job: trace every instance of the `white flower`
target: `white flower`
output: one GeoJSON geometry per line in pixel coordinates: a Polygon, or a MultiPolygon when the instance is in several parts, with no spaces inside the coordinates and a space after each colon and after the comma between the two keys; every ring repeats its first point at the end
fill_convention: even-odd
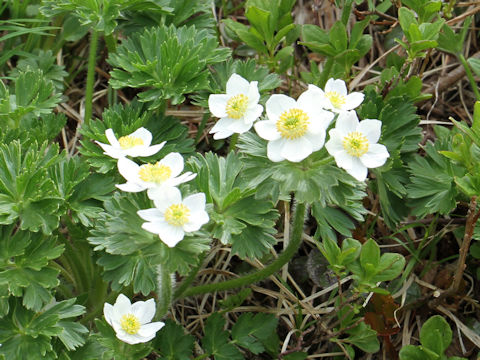
{"type": "Polygon", "coordinates": [[[128,181],[124,184],[117,184],[116,186],[123,191],[130,192],[139,192],[148,189],[149,197],[154,196],[155,192],[167,187],[174,187],[180,184],[191,180],[197,176],[189,171],[180,175],[184,167],[184,161],[182,156],[178,153],[170,153],[161,160],[154,164],[147,164],[139,165],[132,161],[126,158],[120,158],[117,163],[120,174],[128,181]]]}
{"type": "Polygon", "coordinates": [[[152,139],[152,134],[145,128],[141,127],[134,132],[128,135],[120,137],[117,141],[112,129],[106,129],[105,134],[110,144],[110,145],[96,141],[97,144],[101,146],[104,151],[104,154],[116,159],[122,158],[126,156],[136,157],[140,156],[145,157],[150,156],[158,152],[163,147],[166,142],[159,144],[150,146],[152,139]]]}
{"type": "Polygon", "coordinates": [[[364,98],[364,94],[359,92],[354,92],[347,95],[347,88],[345,83],[343,80],[330,78],[327,82],[325,86],[325,92],[314,85],[309,85],[309,89],[315,88],[321,92],[322,96],[322,106],[326,109],[330,110],[337,113],[354,109],[362,103],[364,98]]]}
{"type": "Polygon", "coordinates": [[[155,312],[155,302],[153,298],[146,301],[139,301],[132,304],[128,298],[121,293],[117,298],[114,305],[104,303],[104,315],[107,322],[112,326],[116,333],[117,338],[131,345],[141,343],[147,342],[154,338],[157,331],[164,326],[164,322],[151,322],[155,312]]]}
{"type": "Polygon", "coordinates": [[[293,162],[298,162],[304,159],[313,152],[318,150],[323,147],[326,134],[326,129],[334,117],[333,113],[324,110],[319,107],[320,95],[319,89],[309,89],[300,95],[297,101],[285,95],[276,94],[271,96],[266,103],[266,111],[268,120],[256,122],[254,127],[259,136],[269,141],[267,148],[267,155],[270,160],[274,162],[278,162],[286,159],[293,162]]]}
{"type": "Polygon", "coordinates": [[[258,104],[260,96],[257,86],[258,82],[256,81],[249,82],[242,77],[234,73],[229,79],[226,85],[226,94],[214,94],[210,95],[208,101],[210,112],[220,119],[209,132],[214,134],[214,139],[223,139],[228,137],[235,133],[243,133],[247,131],[251,128],[253,123],[263,112],[263,106],[258,104]]]}
{"type": "Polygon", "coordinates": [[[381,122],[378,120],[367,119],[360,122],[354,110],[348,112],[340,113],[336,123],[336,127],[329,131],[330,138],[325,145],[326,149],[335,159],[338,166],[344,169],[357,180],[362,181],[366,179],[367,175],[367,168],[375,168],[383,165],[389,156],[389,154],[385,146],[377,143],[381,134],[381,122]]]}
{"type": "Polygon", "coordinates": [[[191,232],[199,230],[201,226],[209,221],[209,217],[205,209],[205,205],[206,201],[204,192],[191,195],[182,200],[181,192],[175,187],[157,193],[152,199],[156,207],[144,210],[139,210],[137,213],[141,218],[148,221],[141,226],[146,230],[159,235],[160,239],[169,247],[173,247],[182,240],[186,232],[191,232]]]}

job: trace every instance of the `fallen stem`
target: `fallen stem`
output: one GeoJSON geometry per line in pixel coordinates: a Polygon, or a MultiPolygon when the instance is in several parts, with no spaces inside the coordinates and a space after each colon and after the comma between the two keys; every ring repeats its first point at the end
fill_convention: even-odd
{"type": "Polygon", "coordinates": [[[244,276],[238,278],[217,283],[202,285],[189,288],[184,291],[179,297],[185,297],[219,291],[227,290],[244,286],[260,281],[280,270],[296,253],[301,243],[306,209],[306,204],[302,203],[297,204],[294,217],[293,228],[290,242],[283,252],[271,263],[262,269],[244,276]]]}

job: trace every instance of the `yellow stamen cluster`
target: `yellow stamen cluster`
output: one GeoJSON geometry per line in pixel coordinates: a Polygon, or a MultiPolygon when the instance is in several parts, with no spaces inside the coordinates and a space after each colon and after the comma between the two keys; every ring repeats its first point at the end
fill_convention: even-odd
{"type": "Polygon", "coordinates": [[[346,102],[346,97],[343,95],[342,95],[335,91],[325,92],[326,97],[330,100],[330,101],[335,108],[340,109],[342,105],[344,105],[346,102]]]}
{"type": "Polygon", "coordinates": [[[158,162],[155,164],[147,164],[141,165],[139,171],[139,175],[140,179],[146,182],[161,183],[167,180],[171,177],[171,168],[158,162]]]}
{"type": "Polygon", "coordinates": [[[243,94],[239,94],[234,96],[233,96],[227,101],[226,108],[226,112],[230,118],[235,119],[239,119],[243,117],[244,116],[248,106],[248,97],[243,94]]]}
{"type": "Polygon", "coordinates": [[[292,108],[282,113],[276,123],[277,132],[278,131],[282,137],[291,140],[296,139],[304,135],[308,131],[309,117],[302,109],[292,108]]]}
{"type": "Polygon", "coordinates": [[[137,137],[129,136],[123,136],[118,139],[118,143],[119,142],[121,148],[125,150],[128,149],[132,148],[136,146],[144,145],[144,143],[142,139],[137,137]]]}
{"type": "Polygon", "coordinates": [[[344,148],[348,154],[355,157],[359,157],[363,155],[368,152],[369,147],[369,143],[367,138],[360,132],[355,131],[350,133],[342,139],[342,144],[344,148]]]}
{"type": "Polygon", "coordinates": [[[189,221],[190,209],[186,206],[182,204],[173,204],[166,210],[164,216],[167,223],[174,226],[182,226],[189,221]]]}
{"type": "Polygon", "coordinates": [[[135,315],[131,314],[126,314],[121,317],[120,321],[120,325],[123,330],[127,333],[131,335],[137,334],[140,329],[141,325],[139,320],[135,315]]]}

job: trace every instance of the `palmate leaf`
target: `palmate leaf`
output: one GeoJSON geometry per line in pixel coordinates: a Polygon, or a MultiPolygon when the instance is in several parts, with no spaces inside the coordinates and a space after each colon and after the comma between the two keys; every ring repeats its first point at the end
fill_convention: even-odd
{"type": "Polygon", "coordinates": [[[104,111],[103,116],[103,121],[93,120],[88,123],[83,125],[80,131],[83,137],[79,151],[98,172],[105,173],[116,167],[118,161],[103,154],[103,150],[93,140],[108,144],[105,134],[105,129],[112,128],[117,138],[131,133],[143,126],[149,130],[153,135],[152,144],[158,144],[166,140],[167,142],[164,147],[156,154],[143,160],[149,162],[157,161],[169,153],[174,151],[186,155],[193,153],[193,140],[188,138],[188,128],[172,117],[160,117],[146,110],[147,107],[135,100],[127,105],[115,105],[104,111]]]}
{"type": "Polygon", "coordinates": [[[451,151],[451,136],[452,132],[445,128],[435,127],[437,138],[434,144],[430,142],[426,144],[424,148],[426,153],[426,157],[415,156],[413,161],[410,162],[409,171],[411,174],[411,184],[407,185],[409,204],[413,209],[413,214],[420,217],[437,212],[441,214],[447,214],[455,208],[457,199],[461,195],[455,183],[455,177],[460,178],[464,176],[466,171],[464,167],[456,164],[446,157],[439,153],[439,151],[451,151]]]}
{"type": "Polygon", "coordinates": [[[243,170],[243,165],[238,156],[232,152],[225,158],[221,158],[212,153],[207,153],[204,157],[200,155],[195,158],[191,158],[188,162],[191,169],[199,175],[192,181],[198,190],[206,194],[207,202],[214,204],[211,213],[211,218],[215,223],[212,232],[213,236],[225,244],[232,244],[232,252],[243,258],[259,258],[275,245],[276,240],[273,236],[276,232],[275,223],[279,216],[271,201],[260,199],[255,199],[253,188],[248,186],[240,175],[243,170]]]}
{"type": "Polygon", "coordinates": [[[189,334],[185,334],[184,329],[173,321],[169,319],[165,322],[165,326],[158,332],[153,344],[156,351],[160,356],[160,360],[185,360],[191,357],[194,344],[194,337],[189,334]]]}
{"type": "Polygon", "coordinates": [[[236,343],[236,344],[245,348],[252,352],[254,354],[258,354],[265,351],[263,343],[272,336],[276,335],[276,329],[278,320],[273,314],[261,314],[245,313],[240,316],[233,327],[231,332],[232,338],[236,343]]]}
{"type": "Polygon", "coordinates": [[[202,344],[206,352],[214,357],[215,360],[243,360],[244,358],[239,350],[234,345],[229,342],[229,336],[228,332],[224,330],[225,321],[219,313],[213,313],[208,319],[205,328],[205,335],[202,340],[202,344]]]}
{"type": "Polygon", "coordinates": [[[116,53],[110,55],[108,61],[115,68],[111,73],[110,85],[115,88],[129,87],[138,88],[154,88],[138,94],[141,102],[150,102],[149,109],[159,108],[166,100],[171,100],[173,105],[181,103],[185,100],[185,94],[208,88],[208,70],[207,66],[227,60],[231,50],[218,47],[217,39],[204,30],[198,30],[194,27],[183,26],[177,29],[173,25],[154,28],[139,34],[134,34],[119,46],[116,53]]]}
{"type": "Polygon", "coordinates": [[[49,146],[45,143],[39,147],[34,143],[25,151],[19,141],[14,141],[7,145],[0,145],[0,224],[11,224],[20,220],[20,228],[24,230],[37,231],[42,230],[44,234],[49,234],[57,227],[60,215],[59,208],[61,200],[55,185],[48,175],[48,170],[58,159],[58,145],[49,146]]]}
{"type": "Polygon", "coordinates": [[[10,306],[12,310],[0,323],[0,341],[2,345],[0,348],[0,356],[3,355],[7,359],[31,360],[52,359],[56,359],[57,357],[52,346],[52,341],[55,337],[61,340],[66,349],[72,350],[83,344],[85,340],[82,335],[89,332],[84,326],[65,319],[74,318],[84,313],[84,307],[79,305],[75,305],[76,298],[71,299],[55,303],[39,312],[35,312],[24,308],[18,301],[12,300],[10,306]]]}
{"type": "Polygon", "coordinates": [[[56,237],[46,236],[37,233],[33,233],[26,231],[14,231],[14,227],[10,226],[2,226],[0,229],[0,286],[5,286],[9,294],[16,297],[23,297],[23,304],[26,308],[31,309],[38,310],[52,299],[50,290],[59,284],[58,275],[59,271],[48,263],[57,258],[62,254],[64,249],[62,245],[58,245],[56,241],[56,237]]]}
{"type": "Polygon", "coordinates": [[[20,71],[18,77],[15,78],[15,83],[11,91],[7,90],[4,84],[0,84],[0,93],[1,97],[0,104],[0,124],[4,127],[13,129],[20,127],[20,121],[25,117],[37,117],[41,115],[50,114],[53,108],[61,101],[62,97],[55,89],[52,82],[45,77],[40,69],[33,70],[28,67],[25,71],[20,71]]]}

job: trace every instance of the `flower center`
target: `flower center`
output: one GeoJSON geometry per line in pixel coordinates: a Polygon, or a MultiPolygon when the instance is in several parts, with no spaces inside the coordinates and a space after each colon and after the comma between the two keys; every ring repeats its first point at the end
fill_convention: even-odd
{"type": "Polygon", "coordinates": [[[302,136],[307,132],[309,121],[309,117],[304,111],[300,109],[292,108],[282,113],[276,123],[277,130],[283,138],[291,140],[298,138],[302,136]]]}
{"type": "Polygon", "coordinates": [[[343,95],[342,95],[335,91],[329,91],[331,92],[326,92],[326,96],[330,101],[333,106],[338,109],[343,105],[346,103],[346,97],[343,95]]]}
{"type": "Polygon", "coordinates": [[[355,157],[359,157],[363,155],[368,151],[369,147],[369,143],[367,138],[360,132],[355,131],[350,133],[342,139],[342,144],[344,148],[348,154],[355,157]]]}
{"type": "Polygon", "coordinates": [[[121,317],[120,322],[121,328],[127,333],[131,335],[137,334],[141,326],[139,319],[134,315],[132,314],[126,314],[121,317]]]}
{"type": "Polygon", "coordinates": [[[139,175],[140,179],[146,182],[161,183],[165,181],[171,177],[171,168],[168,166],[160,164],[160,161],[155,164],[147,164],[141,165],[139,171],[139,175]]]}
{"type": "Polygon", "coordinates": [[[142,139],[137,137],[129,136],[123,136],[118,139],[118,143],[119,142],[121,148],[125,150],[128,149],[135,147],[135,146],[144,145],[144,143],[142,139]]]}
{"type": "Polygon", "coordinates": [[[226,111],[229,117],[235,119],[239,119],[243,117],[247,109],[248,105],[248,97],[243,94],[237,94],[239,95],[232,96],[227,102],[226,107],[226,111]]]}
{"type": "Polygon", "coordinates": [[[190,209],[186,206],[182,204],[174,204],[169,207],[165,212],[164,216],[167,223],[174,226],[183,226],[184,224],[188,222],[189,217],[190,213],[190,209]]]}

